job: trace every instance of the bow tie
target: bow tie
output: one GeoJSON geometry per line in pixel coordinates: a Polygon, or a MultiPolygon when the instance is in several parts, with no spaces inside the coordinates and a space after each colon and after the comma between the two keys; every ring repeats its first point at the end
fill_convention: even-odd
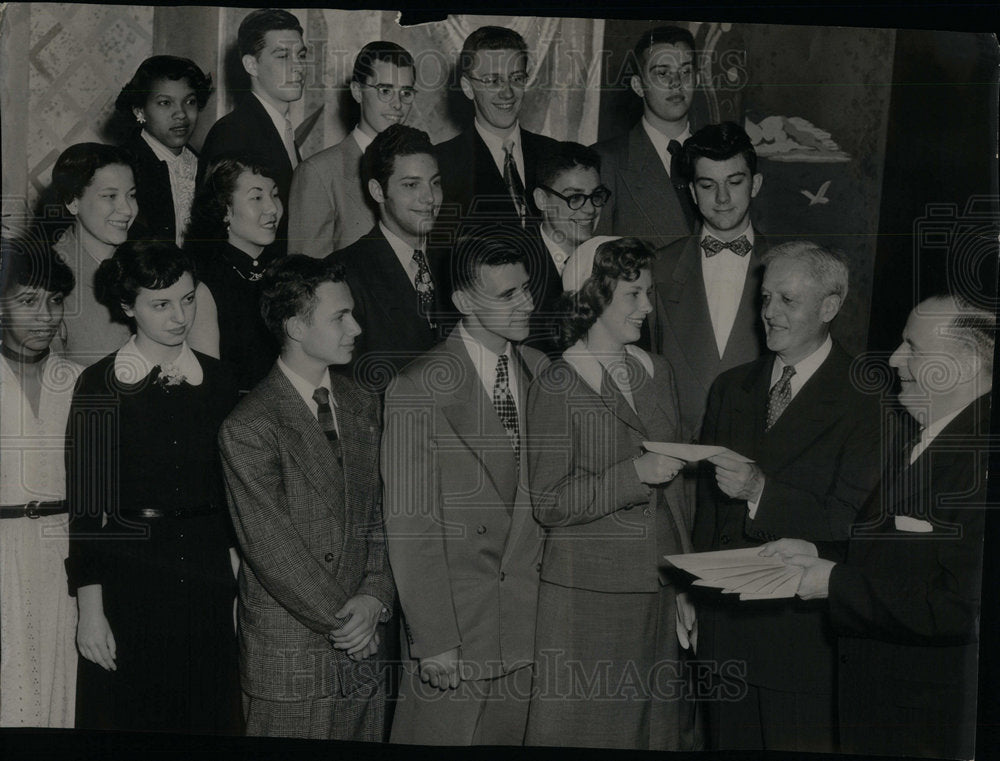
{"type": "Polygon", "coordinates": [[[721,241],[711,236],[706,236],[701,240],[700,245],[704,249],[706,257],[711,257],[726,249],[728,249],[738,256],[744,256],[752,250],[752,245],[747,239],[745,235],[741,235],[735,240],[728,242],[721,241]]]}

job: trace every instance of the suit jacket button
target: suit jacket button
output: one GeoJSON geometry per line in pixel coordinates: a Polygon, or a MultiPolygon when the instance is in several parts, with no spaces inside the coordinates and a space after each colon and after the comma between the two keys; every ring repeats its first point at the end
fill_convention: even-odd
{"type": "Polygon", "coordinates": [[[334,553],[330,552],[331,553],[327,553],[324,557],[324,560],[329,563],[331,563],[335,560],[335,556],[334,553]]]}
{"type": "Polygon", "coordinates": [[[542,567],[542,562],[541,564],[540,562],[536,564],[536,571],[539,572],[541,571],[542,567]]]}
{"type": "Polygon", "coordinates": [[[726,534],[724,534],[720,536],[720,544],[723,545],[728,545],[730,542],[730,537],[726,534]]]}
{"type": "Polygon", "coordinates": [[[476,530],[477,534],[482,535],[486,533],[487,529],[485,525],[479,525],[476,530]]]}

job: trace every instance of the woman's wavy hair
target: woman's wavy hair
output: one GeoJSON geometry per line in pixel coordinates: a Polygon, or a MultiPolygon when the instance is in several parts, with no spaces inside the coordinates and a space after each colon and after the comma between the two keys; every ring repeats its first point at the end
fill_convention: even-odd
{"type": "Polygon", "coordinates": [[[259,157],[242,154],[229,154],[221,156],[209,165],[198,188],[192,205],[191,218],[185,234],[185,247],[192,246],[196,248],[226,240],[228,236],[225,218],[232,201],[238,179],[245,172],[250,172],[276,181],[275,172],[259,157]]]}
{"type": "Polygon", "coordinates": [[[171,241],[135,241],[126,242],[119,246],[111,257],[100,264],[94,276],[94,290],[96,300],[108,309],[112,320],[128,326],[132,332],[136,332],[136,321],[124,312],[122,305],[133,307],[140,289],[160,290],[172,286],[186,273],[190,273],[196,285],[197,279],[191,259],[171,241]]]}
{"type": "Polygon", "coordinates": [[[556,308],[560,316],[558,320],[561,348],[568,348],[585,336],[612,300],[617,282],[623,280],[630,282],[639,278],[641,270],[652,268],[655,254],[639,239],[627,237],[605,242],[597,248],[594,256],[592,273],[576,292],[563,292],[556,308]]]}

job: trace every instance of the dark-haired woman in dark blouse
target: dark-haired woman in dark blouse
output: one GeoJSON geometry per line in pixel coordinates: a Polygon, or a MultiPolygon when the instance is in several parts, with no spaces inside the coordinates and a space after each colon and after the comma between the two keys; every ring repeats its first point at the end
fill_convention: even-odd
{"type": "Polygon", "coordinates": [[[168,55],[158,55],[144,60],[119,94],[115,106],[122,122],[129,125],[127,138],[123,145],[133,156],[139,213],[128,235],[132,239],[172,241],[181,246],[193,203],[198,160],[188,143],[197,125],[200,114],[212,92],[212,80],[192,60],[168,55]]]}
{"type": "Polygon", "coordinates": [[[217,431],[237,398],[230,374],[222,363],[190,349],[185,340],[195,316],[195,283],[190,262],[173,243],[129,241],[97,269],[94,292],[116,320],[127,324],[134,334],[125,346],[83,371],[76,386],[67,429],[67,501],[70,513],[69,585],[80,607],[77,640],[79,660],[76,727],[230,734],[241,731],[236,645],[232,614],[235,589],[231,535],[216,444],[217,431]]]}
{"type": "Polygon", "coordinates": [[[185,248],[194,262],[200,277],[210,290],[215,302],[219,335],[219,357],[235,366],[240,393],[247,393],[268,373],[277,358],[279,346],[260,315],[260,280],[266,268],[279,257],[272,247],[283,210],[272,171],[254,158],[232,156],[221,157],[209,165],[195,200],[185,248]]]}

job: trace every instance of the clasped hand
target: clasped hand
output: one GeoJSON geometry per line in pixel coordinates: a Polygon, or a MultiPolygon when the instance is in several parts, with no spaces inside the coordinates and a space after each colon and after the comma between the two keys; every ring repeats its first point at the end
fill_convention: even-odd
{"type": "Polygon", "coordinates": [[[759,554],[764,557],[778,555],[785,565],[803,567],[803,574],[800,580],[796,595],[805,600],[822,599],[829,596],[829,579],[835,563],[818,557],[818,551],[815,545],[805,540],[799,539],[782,538],[764,545],[759,554]]]}
{"type": "Polygon", "coordinates": [[[764,473],[756,463],[742,461],[724,454],[718,454],[707,459],[715,466],[717,484],[722,492],[731,498],[755,502],[759,500],[764,486],[764,473]]]}
{"type": "Polygon", "coordinates": [[[328,633],[328,638],[335,649],[342,650],[353,660],[359,660],[376,654],[380,639],[376,630],[379,616],[383,606],[379,600],[369,595],[361,594],[349,599],[335,615],[338,620],[343,620],[342,625],[328,633]]]}

